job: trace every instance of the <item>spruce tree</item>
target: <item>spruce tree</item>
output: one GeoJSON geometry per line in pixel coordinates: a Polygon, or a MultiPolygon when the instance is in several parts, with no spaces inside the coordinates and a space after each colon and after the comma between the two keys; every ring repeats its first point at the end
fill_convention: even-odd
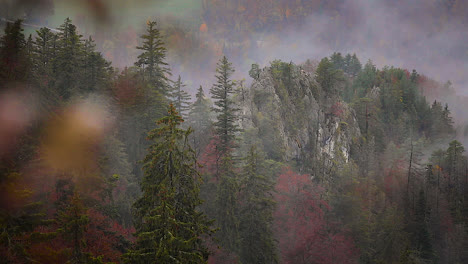
{"type": "Polygon", "coordinates": [[[22,20],[18,20],[13,23],[7,22],[4,32],[0,39],[0,85],[14,81],[25,81],[29,68],[28,60],[26,52],[26,40],[21,26],[22,20]]]}
{"type": "Polygon", "coordinates": [[[197,92],[195,101],[192,105],[188,117],[188,124],[194,131],[190,137],[190,141],[197,157],[206,146],[209,143],[212,125],[211,116],[211,103],[209,99],[205,96],[202,86],[200,86],[197,92]]]}
{"type": "Polygon", "coordinates": [[[142,50],[135,65],[141,68],[144,75],[145,80],[160,93],[165,94],[169,91],[169,80],[167,76],[171,74],[166,60],[166,49],[160,32],[157,27],[157,23],[154,21],[149,21],[147,24],[146,34],[141,35],[143,41],[142,46],[138,46],[137,49],[142,50]]]}
{"type": "Polygon", "coordinates": [[[263,157],[258,153],[255,147],[251,147],[245,160],[245,166],[243,167],[242,184],[242,207],[240,215],[240,231],[241,243],[240,258],[243,263],[278,263],[275,241],[272,228],[273,222],[273,214],[275,207],[275,203],[272,196],[274,188],[274,182],[265,174],[263,157]]]}
{"type": "Polygon", "coordinates": [[[174,87],[172,88],[172,92],[170,95],[172,101],[177,112],[184,118],[187,116],[187,113],[189,109],[190,101],[191,98],[189,94],[183,89],[186,85],[182,83],[180,75],[179,75],[177,80],[174,84],[174,87]]]}
{"type": "Polygon", "coordinates": [[[193,151],[186,140],[191,131],[179,128],[182,120],[171,103],[167,116],[158,121],[159,127],[149,132],[148,138],[154,142],[150,147],[148,155],[144,158],[144,166],[145,174],[141,183],[143,196],[134,203],[134,215],[137,241],[134,248],[124,255],[126,263],[206,263],[209,253],[202,240],[202,236],[211,234],[210,223],[206,216],[196,209],[202,202],[199,197],[199,174],[194,166],[196,162],[193,151]]]}
{"type": "Polygon", "coordinates": [[[240,209],[239,204],[239,181],[235,172],[232,157],[228,155],[222,157],[219,173],[219,182],[216,195],[216,222],[219,229],[217,233],[217,237],[221,247],[225,249],[229,252],[238,254],[240,250],[240,244],[239,229],[240,225],[239,214],[240,209]]]}
{"type": "Polygon", "coordinates": [[[216,164],[217,170],[216,175],[219,180],[216,198],[216,206],[217,210],[216,215],[217,224],[220,229],[218,232],[218,238],[222,247],[231,252],[239,253],[239,208],[238,199],[239,183],[234,168],[232,150],[235,146],[235,133],[239,131],[238,125],[236,123],[237,118],[236,115],[237,109],[232,99],[232,95],[234,92],[234,82],[230,79],[234,71],[231,63],[230,63],[225,56],[218,62],[215,76],[217,81],[210,90],[213,99],[215,100],[213,110],[217,115],[214,123],[215,135],[219,141],[216,151],[216,164]]]}
{"type": "Polygon", "coordinates": [[[110,62],[106,61],[102,56],[100,52],[95,52],[95,46],[94,41],[90,36],[84,43],[83,61],[82,70],[82,83],[81,81],[82,90],[88,92],[92,91],[101,90],[105,87],[107,83],[109,78],[110,68],[110,62]]]}
{"type": "Polygon", "coordinates": [[[337,90],[336,84],[338,83],[338,82],[343,80],[342,71],[335,69],[334,65],[329,59],[325,57],[320,62],[317,68],[316,73],[316,78],[315,76],[316,81],[320,84],[321,88],[328,93],[336,94],[337,90]]]}
{"type": "Polygon", "coordinates": [[[42,28],[36,31],[36,37],[33,44],[34,48],[34,56],[33,73],[36,87],[38,87],[40,95],[42,97],[40,101],[45,109],[49,109],[58,102],[58,98],[53,88],[52,89],[54,80],[53,75],[54,69],[53,64],[54,60],[55,44],[57,36],[51,32],[51,30],[47,28],[42,28]]]}
{"type": "Polygon", "coordinates": [[[83,49],[82,36],[78,34],[76,26],[72,24],[73,23],[68,17],[59,28],[60,32],[58,35],[57,50],[54,62],[56,64],[55,75],[55,82],[56,90],[59,96],[66,100],[79,91],[81,66],[82,62],[83,49]]]}
{"type": "Polygon", "coordinates": [[[216,70],[216,79],[217,81],[210,90],[212,97],[215,101],[213,110],[217,115],[214,124],[216,134],[219,138],[218,152],[220,153],[220,156],[224,156],[230,149],[234,147],[235,133],[239,131],[239,127],[236,123],[237,118],[236,113],[238,110],[232,99],[232,95],[234,92],[234,82],[230,79],[235,70],[232,65],[224,55],[223,58],[218,62],[216,70]]]}

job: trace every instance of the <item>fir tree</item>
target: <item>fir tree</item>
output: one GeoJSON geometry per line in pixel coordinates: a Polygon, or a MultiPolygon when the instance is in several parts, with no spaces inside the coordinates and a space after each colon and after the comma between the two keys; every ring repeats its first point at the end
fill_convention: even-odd
{"type": "Polygon", "coordinates": [[[206,146],[209,143],[212,125],[211,116],[211,104],[209,99],[205,95],[202,86],[200,86],[197,92],[195,102],[191,106],[190,112],[188,116],[188,124],[194,131],[190,137],[190,141],[195,152],[197,159],[201,152],[206,146]]]}
{"type": "Polygon", "coordinates": [[[316,73],[316,80],[320,85],[323,90],[329,93],[335,94],[337,89],[336,90],[336,85],[339,81],[343,80],[342,71],[338,70],[334,68],[334,64],[327,58],[323,58],[320,62],[317,68],[316,73]]]}
{"type": "Polygon", "coordinates": [[[142,46],[138,46],[137,49],[142,50],[135,65],[141,68],[145,78],[151,86],[155,88],[159,93],[166,94],[169,88],[167,75],[170,75],[170,73],[167,62],[165,61],[166,57],[166,49],[160,32],[157,27],[157,23],[154,21],[149,21],[147,24],[146,34],[140,36],[143,40],[142,46]]]}
{"type": "Polygon", "coordinates": [[[217,63],[216,76],[217,81],[210,90],[212,97],[215,101],[213,110],[217,115],[214,125],[216,134],[219,138],[220,142],[218,149],[221,157],[228,152],[228,150],[234,147],[235,133],[239,131],[238,125],[236,123],[237,118],[236,115],[237,109],[232,99],[232,95],[234,92],[234,83],[230,78],[234,72],[232,65],[225,56],[217,63]]]}
{"type": "Polygon", "coordinates": [[[57,94],[53,88],[54,86],[54,80],[53,76],[54,72],[54,59],[55,47],[57,36],[51,32],[51,30],[47,28],[42,28],[36,31],[37,34],[33,44],[34,48],[34,62],[33,67],[34,83],[38,88],[40,92],[41,98],[40,102],[43,102],[43,108],[50,109],[50,107],[58,102],[57,94]]]}
{"type": "Polygon", "coordinates": [[[4,32],[0,39],[0,77],[1,85],[13,81],[25,81],[29,69],[27,53],[26,52],[26,40],[21,26],[22,20],[18,20],[13,23],[7,22],[4,32]]]}
{"type": "Polygon", "coordinates": [[[102,57],[101,53],[95,51],[95,46],[94,41],[90,36],[84,43],[84,52],[82,75],[82,90],[88,92],[97,90],[101,90],[105,87],[107,83],[110,70],[110,62],[108,62],[102,57]]]}
{"type": "Polygon", "coordinates": [[[86,243],[85,236],[86,228],[89,223],[89,219],[87,215],[87,211],[81,200],[80,196],[75,192],[73,196],[65,208],[64,208],[58,212],[58,217],[57,221],[60,227],[59,232],[63,234],[63,237],[71,242],[72,246],[72,254],[71,258],[70,263],[86,263],[86,255],[83,249],[86,243]]]}
{"type": "Polygon", "coordinates": [[[240,255],[242,263],[278,263],[276,245],[272,228],[273,222],[273,214],[275,207],[275,203],[272,196],[274,188],[274,182],[264,174],[264,159],[257,151],[255,147],[251,147],[245,160],[246,163],[243,169],[242,181],[242,207],[240,215],[241,244],[240,255]]]}
{"type": "Polygon", "coordinates": [[[222,156],[219,175],[219,182],[216,197],[216,206],[217,210],[216,215],[216,222],[219,229],[217,233],[217,237],[221,247],[232,253],[239,253],[240,240],[239,233],[240,222],[239,217],[239,182],[236,174],[234,170],[233,161],[231,155],[222,156]]]}
{"type": "Polygon", "coordinates": [[[155,143],[150,146],[148,155],[144,158],[144,165],[145,175],[141,183],[143,195],[134,205],[134,211],[136,234],[137,239],[135,247],[124,256],[127,263],[205,263],[208,257],[208,252],[202,241],[202,235],[211,234],[210,222],[203,213],[198,212],[197,208],[202,202],[199,197],[199,175],[194,166],[196,162],[194,156],[193,151],[187,143],[187,137],[191,131],[178,128],[182,120],[171,103],[167,116],[158,121],[159,127],[150,132],[148,138],[155,143]]]}
{"type": "Polygon", "coordinates": [[[182,83],[180,75],[179,75],[177,80],[174,84],[174,86],[170,95],[172,101],[177,112],[184,118],[187,116],[187,113],[189,109],[190,101],[191,98],[189,94],[183,89],[186,85],[182,83]]]}
{"type": "Polygon", "coordinates": [[[65,99],[67,99],[75,93],[79,92],[80,80],[80,73],[82,60],[83,50],[82,36],[78,34],[76,27],[68,17],[59,28],[60,32],[58,35],[57,50],[56,55],[54,60],[56,65],[55,78],[55,84],[58,95],[65,99]]]}

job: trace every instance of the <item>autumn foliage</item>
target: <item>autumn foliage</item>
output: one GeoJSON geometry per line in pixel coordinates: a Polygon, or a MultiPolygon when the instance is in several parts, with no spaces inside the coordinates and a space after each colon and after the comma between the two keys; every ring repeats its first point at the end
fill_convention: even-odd
{"type": "Polygon", "coordinates": [[[358,252],[355,247],[352,240],[338,225],[327,218],[327,212],[331,209],[327,202],[321,198],[324,193],[324,189],[320,186],[313,183],[309,175],[301,175],[294,172],[289,168],[286,168],[282,174],[277,178],[276,189],[277,193],[276,198],[278,206],[275,215],[275,221],[276,233],[282,258],[282,263],[318,263],[322,264],[335,263],[357,263],[358,252]]]}

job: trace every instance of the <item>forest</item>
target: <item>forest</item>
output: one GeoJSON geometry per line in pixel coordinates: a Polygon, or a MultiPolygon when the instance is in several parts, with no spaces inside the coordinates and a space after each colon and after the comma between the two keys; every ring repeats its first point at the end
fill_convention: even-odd
{"type": "MultiPolygon", "coordinates": [[[[27,35],[24,20],[4,21],[0,38],[0,239],[1,263],[217,263],[371,264],[468,263],[468,159],[463,143],[463,128],[455,122],[447,96],[455,89],[450,81],[442,83],[416,70],[390,66],[379,67],[370,59],[362,62],[357,53],[336,52],[300,61],[271,60],[266,64],[249,60],[249,70],[234,68],[245,49],[232,43],[214,51],[217,59],[209,75],[194,78],[212,80],[211,84],[187,82],[180,65],[171,64],[167,56],[180,50],[180,60],[189,60],[183,56],[203,56],[204,52],[189,54],[190,49],[175,45],[177,39],[167,37],[168,26],[154,20],[140,21],[144,28],[130,48],[137,55],[131,65],[118,67],[98,49],[103,46],[91,36],[85,36],[69,17],[58,28],[42,27],[27,35]]],[[[244,17],[219,15],[217,1],[203,1],[204,23],[195,29],[203,34],[213,24],[215,36],[225,39],[251,34],[244,29],[275,31],[287,20],[289,26],[303,23],[309,9],[318,8],[312,2],[287,6],[283,0],[264,9],[245,0],[244,10],[231,3],[244,17]],[[279,18],[264,15],[271,20],[256,20],[255,14],[280,9],[279,18]]],[[[203,75],[205,71],[197,68],[194,74],[203,75]]]]}

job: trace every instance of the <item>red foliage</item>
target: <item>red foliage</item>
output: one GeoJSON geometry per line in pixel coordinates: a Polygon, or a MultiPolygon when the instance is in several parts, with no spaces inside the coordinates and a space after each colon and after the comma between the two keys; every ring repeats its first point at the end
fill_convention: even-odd
{"type": "Polygon", "coordinates": [[[334,103],[331,108],[331,112],[334,116],[341,117],[344,112],[344,108],[342,103],[338,101],[334,103]]]}
{"type": "Polygon", "coordinates": [[[404,69],[404,72],[407,78],[410,79],[410,75],[411,75],[409,71],[406,69],[404,69]]]}
{"type": "Polygon", "coordinates": [[[216,172],[216,165],[218,161],[218,154],[216,150],[217,149],[216,147],[219,141],[219,140],[215,138],[210,141],[210,142],[205,148],[202,153],[201,152],[200,159],[197,161],[203,166],[201,169],[201,173],[204,174],[209,174],[214,175],[216,172]]]}
{"type": "Polygon", "coordinates": [[[357,251],[353,244],[352,240],[341,230],[327,220],[325,212],[330,209],[328,204],[320,198],[324,188],[312,183],[309,175],[301,175],[294,173],[291,169],[287,169],[278,178],[276,186],[277,193],[276,198],[278,206],[275,215],[275,227],[280,250],[282,263],[318,263],[322,264],[333,263],[357,263],[357,251]]]}

